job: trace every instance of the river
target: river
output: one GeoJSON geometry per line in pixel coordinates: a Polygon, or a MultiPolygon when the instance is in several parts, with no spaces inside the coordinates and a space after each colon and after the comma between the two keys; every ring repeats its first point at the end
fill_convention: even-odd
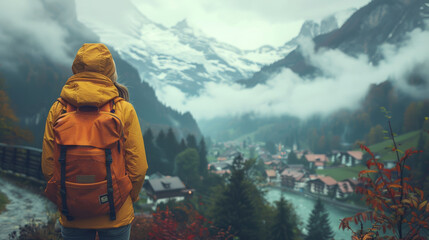
{"type": "Polygon", "coordinates": [[[46,223],[48,219],[48,209],[54,209],[53,205],[41,196],[25,189],[15,186],[6,179],[0,177],[0,191],[7,195],[10,201],[7,205],[5,211],[0,214],[0,239],[8,239],[9,234],[14,231],[18,231],[20,226],[24,226],[32,221],[43,223],[46,223]]]}
{"type": "MultiPolygon", "coordinates": [[[[300,217],[300,220],[303,224],[302,229],[304,233],[307,233],[305,229],[308,219],[316,201],[312,198],[308,198],[300,194],[291,192],[283,191],[283,193],[280,189],[272,188],[268,188],[265,196],[267,200],[272,203],[279,200],[282,194],[288,202],[292,203],[298,216],[300,217]]],[[[330,203],[324,202],[325,208],[329,214],[330,218],[330,223],[331,228],[335,234],[334,239],[339,240],[350,240],[352,235],[350,231],[346,230],[344,231],[339,229],[340,219],[352,216],[358,212],[349,209],[341,208],[330,203]]]]}

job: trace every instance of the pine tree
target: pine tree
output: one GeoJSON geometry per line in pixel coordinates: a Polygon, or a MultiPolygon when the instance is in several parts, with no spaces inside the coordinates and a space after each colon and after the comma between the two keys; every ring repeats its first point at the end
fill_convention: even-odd
{"type": "Polygon", "coordinates": [[[295,152],[293,151],[291,151],[288,156],[287,160],[288,162],[286,163],[291,164],[297,164],[304,163],[300,161],[297,156],[295,152]]]}
{"type": "Polygon", "coordinates": [[[186,138],[187,146],[188,148],[192,148],[197,149],[197,142],[195,136],[191,134],[188,134],[186,138]]]}
{"type": "Polygon", "coordinates": [[[306,227],[308,232],[306,237],[305,240],[326,240],[333,239],[334,234],[329,224],[329,214],[327,213],[321,200],[318,198],[314,207],[310,215],[310,217],[308,221],[307,227],[306,227]]]}
{"type": "Polygon", "coordinates": [[[166,142],[166,138],[165,134],[163,130],[161,130],[158,135],[156,139],[156,145],[160,148],[164,150],[165,148],[166,142]]]}
{"type": "Polygon", "coordinates": [[[158,163],[162,165],[162,171],[159,171],[165,174],[170,175],[173,173],[174,167],[174,161],[169,161],[168,156],[169,150],[167,144],[167,139],[165,134],[163,130],[161,130],[155,140],[157,146],[159,150],[160,159],[160,163],[158,163]]]}
{"type": "Polygon", "coordinates": [[[204,139],[205,138],[201,138],[199,145],[198,151],[200,159],[199,172],[201,176],[206,176],[207,174],[207,165],[208,167],[207,154],[206,145],[204,139]]]}
{"type": "Polygon", "coordinates": [[[173,131],[171,128],[169,128],[167,133],[165,141],[165,145],[164,149],[165,153],[170,165],[174,166],[175,156],[176,158],[177,154],[181,152],[179,148],[179,143],[178,143],[173,131]]]}
{"type": "Polygon", "coordinates": [[[186,150],[187,146],[184,139],[182,138],[180,143],[179,146],[179,152],[181,152],[185,150],[186,150]]]}
{"type": "Polygon", "coordinates": [[[241,154],[234,158],[230,179],[229,177],[229,184],[223,188],[215,198],[211,212],[212,218],[216,226],[225,229],[231,228],[230,232],[233,233],[241,239],[253,240],[254,239],[261,239],[262,221],[260,213],[256,202],[262,197],[255,186],[246,177],[246,173],[247,169],[243,161],[241,154]]]}
{"type": "Polygon", "coordinates": [[[150,128],[145,131],[145,132],[143,136],[146,154],[148,165],[150,166],[148,170],[148,174],[151,174],[157,172],[162,172],[160,173],[166,174],[165,167],[162,163],[161,160],[161,150],[154,144],[153,140],[154,138],[152,130],[150,128]]]}
{"type": "Polygon", "coordinates": [[[291,205],[285,200],[283,196],[276,203],[276,210],[273,221],[273,224],[271,228],[271,240],[293,240],[297,234],[294,232],[298,231],[297,224],[296,215],[291,205]]]}

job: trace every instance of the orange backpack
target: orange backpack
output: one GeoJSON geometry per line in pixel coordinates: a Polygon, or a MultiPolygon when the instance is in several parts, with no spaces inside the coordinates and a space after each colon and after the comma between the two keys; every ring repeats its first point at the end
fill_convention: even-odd
{"type": "Polygon", "coordinates": [[[109,214],[111,220],[116,220],[116,211],[120,209],[130,193],[132,186],[130,179],[126,173],[123,146],[123,124],[115,113],[114,107],[115,103],[124,99],[117,97],[99,108],[91,106],[75,107],[60,98],[58,99],[67,109],[55,120],[53,128],[54,132],[54,175],[48,182],[45,191],[48,198],[56,204],[61,212],[70,221],[76,218],[86,218],[109,214]]]}

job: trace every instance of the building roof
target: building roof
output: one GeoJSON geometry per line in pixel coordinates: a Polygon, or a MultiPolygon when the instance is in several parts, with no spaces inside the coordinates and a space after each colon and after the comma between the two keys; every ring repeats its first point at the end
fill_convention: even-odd
{"type": "Polygon", "coordinates": [[[327,185],[332,186],[337,184],[337,181],[336,180],[329,176],[319,176],[315,179],[311,181],[315,181],[319,180],[323,182],[323,183],[327,185]]]}
{"type": "Polygon", "coordinates": [[[306,154],[305,157],[307,161],[312,162],[320,161],[323,162],[327,162],[328,160],[327,156],[324,154],[306,154]]]}
{"type": "Polygon", "coordinates": [[[147,183],[151,186],[155,193],[156,192],[166,191],[177,190],[182,190],[186,189],[185,185],[184,184],[180,179],[179,177],[175,176],[166,176],[168,177],[164,177],[155,179],[151,179],[147,180],[147,183]]]}
{"type": "Polygon", "coordinates": [[[267,169],[269,170],[265,170],[266,173],[268,177],[276,177],[276,171],[271,169],[267,169]]]}
{"type": "Polygon", "coordinates": [[[354,191],[350,183],[351,182],[346,181],[342,181],[337,183],[339,190],[344,193],[353,193],[354,191]]]}
{"type": "Polygon", "coordinates": [[[354,158],[358,160],[362,160],[363,156],[363,152],[361,151],[348,151],[347,153],[354,158]]]}
{"type": "Polygon", "coordinates": [[[231,174],[231,172],[228,168],[228,170],[222,170],[214,171],[213,173],[217,174],[218,175],[231,174]]]}
{"type": "Polygon", "coordinates": [[[294,170],[286,168],[281,174],[281,176],[293,177],[294,179],[298,181],[302,179],[304,177],[304,173],[296,171],[297,170],[294,170]]]}
{"type": "Polygon", "coordinates": [[[274,164],[275,165],[279,165],[281,162],[278,160],[274,160],[270,161],[264,161],[265,166],[266,165],[270,165],[274,164]]]}
{"type": "Polygon", "coordinates": [[[318,178],[318,175],[312,174],[310,174],[309,177],[310,180],[314,180],[318,178]]]}
{"type": "Polygon", "coordinates": [[[223,170],[230,169],[232,165],[231,164],[229,161],[221,161],[223,162],[218,162],[210,163],[210,167],[212,167],[212,166],[218,170],[223,170]]]}

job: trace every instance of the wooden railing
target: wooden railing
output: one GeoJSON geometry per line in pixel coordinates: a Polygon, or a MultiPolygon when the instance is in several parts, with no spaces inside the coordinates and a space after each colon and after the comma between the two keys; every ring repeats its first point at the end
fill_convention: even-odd
{"type": "Polygon", "coordinates": [[[39,181],[45,181],[41,168],[41,158],[42,150],[37,148],[29,147],[25,146],[9,145],[0,143],[0,169],[4,171],[8,171],[12,172],[16,174],[23,175],[31,179],[39,181]]]}

